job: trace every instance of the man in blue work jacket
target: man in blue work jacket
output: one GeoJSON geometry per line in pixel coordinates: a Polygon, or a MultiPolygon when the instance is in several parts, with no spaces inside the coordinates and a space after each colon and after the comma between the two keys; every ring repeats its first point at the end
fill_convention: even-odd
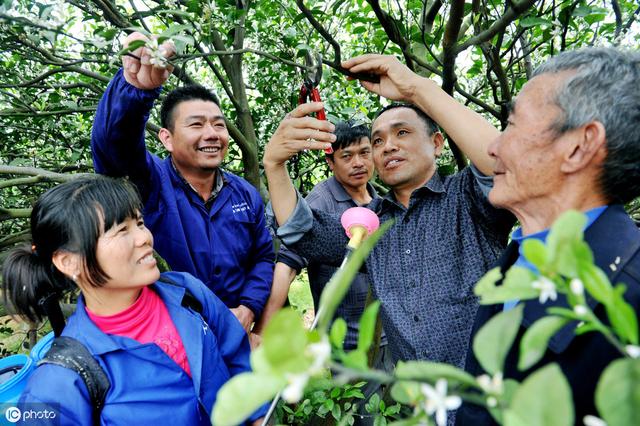
{"type": "MultiPolygon", "coordinates": [[[[154,53],[144,46],[123,57],[123,67],[109,84],[98,106],[92,133],[91,146],[96,173],[114,176],[127,176],[137,186],[144,203],[144,218],[155,239],[155,248],[174,270],[189,272],[203,281],[233,312],[247,332],[261,314],[270,292],[273,273],[274,254],[271,237],[265,225],[263,202],[257,190],[245,180],[219,168],[228,149],[229,133],[216,96],[202,86],[192,85],[181,87],[167,94],[161,106],[161,127],[158,136],[170,155],[164,161],[146,150],[144,134],[150,111],[172,69],[163,59],[173,56],[174,47],[166,42],[154,53]]],[[[125,41],[125,47],[135,40],[147,40],[141,33],[132,33],[125,41]]]]}

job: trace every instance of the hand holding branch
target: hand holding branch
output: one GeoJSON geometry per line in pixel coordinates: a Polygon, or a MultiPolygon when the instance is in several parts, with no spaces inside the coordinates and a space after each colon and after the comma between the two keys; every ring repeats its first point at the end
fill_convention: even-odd
{"type": "Polygon", "coordinates": [[[354,74],[374,74],[380,77],[380,82],[374,82],[361,80],[360,83],[365,89],[378,94],[386,98],[397,101],[404,101],[413,103],[419,86],[424,84],[428,79],[419,76],[412,71],[393,56],[372,54],[368,54],[352,58],[342,63],[342,66],[354,74]]]}
{"type": "Polygon", "coordinates": [[[138,32],[133,32],[125,38],[124,46],[125,48],[135,41],[144,41],[147,45],[139,47],[128,54],[122,57],[124,76],[127,82],[140,89],[147,90],[151,90],[159,87],[166,82],[173,70],[173,66],[166,61],[175,55],[175,45],[170,41],[166,41],[159,46],[155,40],[151,40],[146,36],[138,32]]]}

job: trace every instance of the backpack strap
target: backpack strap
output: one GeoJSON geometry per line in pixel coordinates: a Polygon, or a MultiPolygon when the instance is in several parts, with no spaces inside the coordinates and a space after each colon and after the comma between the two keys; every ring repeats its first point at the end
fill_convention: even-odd
{"type": "Polygon", "coordinates": [[[190,308],[199,314],[202,314],[203,308],[201,303],[187,288],[180,285],[171,279],[163,275],[161,275],[158,281],[167,284],[178,287],[183,288],[185,291],[181,304],[184,307],[190,308]]]}
{"type": "Polygon", "coordinates": [[[100,425],[100,415],[105,403],[106,394],[110,388],[110,381],[103,369],[97,361],[83,344],[76,339],[66,336],[62,336],[54,338],[51,348],[48,352],[38,363],[38,365],[49,364],[56,365],[73,370],[80,375],[87,388],[92,406],[92,416],[94,425],[100,425]]]}

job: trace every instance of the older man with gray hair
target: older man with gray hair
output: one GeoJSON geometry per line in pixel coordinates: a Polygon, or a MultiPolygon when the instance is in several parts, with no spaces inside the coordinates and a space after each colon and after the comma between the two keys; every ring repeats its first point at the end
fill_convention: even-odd
{"type": "MultiPolygon", "coordinates": [[[[503,272],[514,264],[536,269],[524,260],[520,249],[524,240],[530,238],[545,240],[550,225],[564,212],[571,209],[584,212],[588,218],[584,237],[593,252],[595,262],[613,283],[626,283],[625,300],[640,312],[640,231],[625,212],[622,205],[640,196],[640,53],[609,48],[588,48],[559,54],[539,67],[521,92],[512,106],[507,127],[489,147],[489,154],[495,158],[494,186],[489,195],[491,204],[510,210],[518,219],[521,227],[512,234],[512,241],[499,262],[503,272]]],[[[552,337],[545,357],[528,371],[517,370],[519,342],[524,332],[552,306],[567,307],[566,298],[559,294],[558,299],[541,304],[536,299],[524,302],[524,316],[519,334],[506,361],[504,377],[520,380],[542,365],[554,362],[558,364],[571,385],[577,423],[581,423],[584,416],[596,414],[594,395],[597,383],[605,366],[622,355],[601,333],[574,334],[575,322],[552,337]]],[[[486,425],[496,423],[485,409],[472,405],[463,405],[455,418],[460,425],[486,425]]],[[[516,305],[512,304],[480,306],[476,318],[473,334],[494,315],[516,305]]],[[[465,368],[476,376],[482,372],[473,354],[469,351],[465,368]]],[[[589,306],[602,321],[606,318],[604,307],[591,299],[589,306]]]]}

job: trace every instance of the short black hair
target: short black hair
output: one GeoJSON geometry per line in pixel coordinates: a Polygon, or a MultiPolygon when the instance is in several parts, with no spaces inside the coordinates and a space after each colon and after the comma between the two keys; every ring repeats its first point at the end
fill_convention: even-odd
{"type": "Polygon", "coordinates": [[[384,107],[377,112],[375,116],[374,121],[381,115],[385,112],[393,109],[400,108],[407,108],[415,111],[418,116],[423,122],[426,130],[429,136],[434,134],[440,131],[439,127],[434,120],[418,107],[414,104],[398,102],[394,102],[384,107]]]}
{"type": "Polygon", "coordinates": [[[5,302],[9,301],[18,314],[33,320],[41,320],[45,314],[38,305],[40,299],[50,294],[61,294],[74,288],[74,283],[60,272],[51,261],[55,251],[63,250],[79,254],[84,260],[84,266],[89,284],[95,287],[102,287],[110,278],[99,265],[96,254],[98,240],[109,228],[129,218],[136,218],[142,213],[142,204],[135,187],[127,181],[98,175],[90,175],[85,177],[79,177],[55,187],[43,194],[34,205],[31,215],[31,226],[32,244],[19,247],[11,251],[3,266],[3,294],[5,302]]]}
{"type": "Polygon", "coordinates": [[[370,128],[364,124],[351,119],[346,121],[341,121],[335,124],[335,131],[336,141],[332,143],[333,152],[330,154],[326,154],[328,158],[333,158],[333,153],[339,149],[342,149],[354,144],[359,143],[363,137],[370,138],[370,128]]]}
{"type": "Polygon", "coordinates": [[[210,90],[201,85],[193,84],[177,88],[168,93],[164,100],[163,100],[160,112],[161,124],[163,128],[166,128],[172,131],[175,123],[173,113],[179,104],[186,101],[197,100],[212,102],[220,108],[220,103],[218,97],[210,90]]]}

